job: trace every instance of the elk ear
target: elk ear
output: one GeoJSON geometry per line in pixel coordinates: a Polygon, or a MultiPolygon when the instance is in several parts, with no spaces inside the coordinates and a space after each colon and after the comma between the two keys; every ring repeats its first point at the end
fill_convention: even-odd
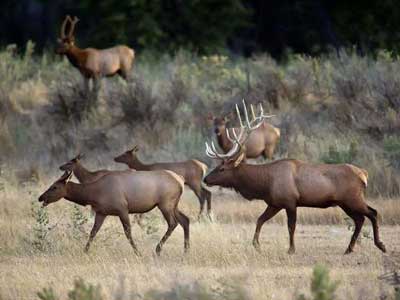
{"type": "Polygon", "coordinates": [[[139,149],[140,148],[136,145],[132,148],[131,152],[137,152],[139,149]]]}
{"type": "Polygon", "coordinates": [[[75,160],[80,160],[84,158],[85,156],[85,154],[81,153],[79,153],[75,158],[75,160]]]}
{"type": "Polygon", "coordinates": [[[68,171],[65,171],[63,175],[61,177],[57,182],[62,182],[67,183],[70,179],[72,175],[72,172],[68,171]]]}

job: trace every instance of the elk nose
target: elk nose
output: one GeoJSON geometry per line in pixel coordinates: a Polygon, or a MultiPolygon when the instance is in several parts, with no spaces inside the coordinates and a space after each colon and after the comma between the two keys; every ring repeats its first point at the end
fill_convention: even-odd
{"type": "Polygon", "coordinates": [[[42,194],[38,199],[39,202],[43,202],[44,201],[43,196],[42,194]]]}

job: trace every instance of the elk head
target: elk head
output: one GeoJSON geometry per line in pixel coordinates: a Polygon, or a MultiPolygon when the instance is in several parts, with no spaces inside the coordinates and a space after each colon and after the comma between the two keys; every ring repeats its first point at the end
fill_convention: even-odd
{"type": "Polygon", "coordinates": [[[79,20],[76,16],[72,19],[69,15],[67,15],[64,20],[61,27],[60,37],[58,39],[59,46],[56,50],[56,53],[62,55],[68,53],[68,52],[75,44],[74,29],[76,24],[79,20]],[[68,21],[70,24],[70,26],[68,34],[66,34],[66,28],[68,21]]]}
{"type": "Polygon", "coordinates": [[[136,153],[137,153],[139,149],[137,145],[136,144],[133,148],[114,158],[114,161],[118,163],[124,163],[128,165],[132,160],[136,159],[136,153]]]}
{"type": "Polygon", "coordinates": [[[234,179],[234,173],[243,162],[245,161],[246,155],[245,143],[249,136],[250,132],[261,126],[264,121],[264,119],[272,117],[274,115],[264,115],[263,108],[260,103],[260,114],[256,116],[252,104],[251,106],[252,120],[250,121],[245,101],[243,99],[243,105],[245,120],[245,122],[242,121],[238,105],[236,105],[236,110],[238,118],[240,122],[240,132],[238,135],[233,127],[232,130],[232,137],[227,128],[225,128],[227,138],[232,142],[233,146],[229,152],[225,154],[220,154],[216,149],[214,142],[211,142],[211,147],[206,141],[206,155],[211,158],[220,160],[221,162],[218,166],[207,175],[204,181],[207,185],[217,185],[227,187],[233,186],[231,180],[234,179]]]}
{"type": "Polygon", "coordinates": [[[43,202],[43,207],[47,206],[49,204],[57,201],[66,196],[67,194],[66,184],[70,179],[72,175],[72,172],[67,171],[55,182],[40,196],[38,200],[39,202],[43,202]]]}
{"type": "Polygon", "coordinates": [[[226,128],[226,124],[230,121],[230,114],[229,114],[225,116],[214,116],[210,113],[208,116],[208,121],[213,124],[215,134],[218,136],[219,136],[224,132],[226,128]]]}
{"type": "Polygon", "coordinates": [[[84,155],[80,153],[74,158],[59,167],[60,170],[65,171],[72,172],[75,166],[84,156],[84,155]]]}

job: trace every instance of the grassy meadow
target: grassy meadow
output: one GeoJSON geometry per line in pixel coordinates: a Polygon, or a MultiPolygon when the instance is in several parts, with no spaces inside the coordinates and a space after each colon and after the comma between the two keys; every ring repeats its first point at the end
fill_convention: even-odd
{"type": "Polygon", "coordinates": [[[385,50],[374,57],[360,56],[350,50],[318,57],[291,55],[279,63],[265,54],[249,58],[218,56],[203,57],[183,51],[170,55],[140,54],[135,63],[131,81],[127,83],[118,78],[103,79],[103,89],[97,102],[84,93],[81,75],[66,61],[50,53],[36,54],[30,42],[24,50],[17,49],[12,45],[0,51],[0,299],[73,299],[78,300],[119,299],[334,299],[312,297],[311,283],[315,266],[320,263],[328,268],[332,282],[338,281],[336,292],[337,299],[395,299],[394,287],[400,284],[393,275],[400,265],[400,59],[385,50]],[[262,102],[266,111],[277,115],[270,122],[281,129],[281,140],[274,159],[288,157],[327,163],[352,163],[369,170],[367,201],[380,213],[381,237],[388,250],[384,255],[373,245],[371,224],[366,221],[354,254],[343,256],[354,228],[352,222],[338,209],[299,209],[295,255],[287,255],[288,237],[285,214],[281,213],[264,225],[261,236],[262,253],[255,252],[251,243],[257,217],[264,211],[266,205],[259,201],[247,202],[232,191],[213,188],[213,221],[197,220],[198,203],[190,190],[186,190],[179,207],[191,218],[191,251],[183,255],[183,232],[179,226],[166,243],[160,258],[155,256],[154,248],[166,229],[166,225],[160,213],[156,211],[146,214],[140,224],[133,220],[133,236],[142,253],[142,257],[135,256],[124,235],[118,218],[109,217],[97,236],[88,255],[82,251],[94,220],[89,208],[79,208],[63,200],[42,210],[36,199],[61,173],[57,167],[80,152],[87,154],[82,163],[91,170],[104,168],[117,170],[125,167],[112,162],[113,157],[136,144],[140,146],[139,157],[144,161],[175,161],[193,158],[204,160],[211,168],[217,164],[205,156],[204,141],[212,138],[213,130],[208,114],[227,115],[242,98],[253,104],[262,102]],[[66,296],[80,277],[99,294],[85,297],[66,296]],[[46,297],[36,295],[45,288],[51,289],[46,297]]]}

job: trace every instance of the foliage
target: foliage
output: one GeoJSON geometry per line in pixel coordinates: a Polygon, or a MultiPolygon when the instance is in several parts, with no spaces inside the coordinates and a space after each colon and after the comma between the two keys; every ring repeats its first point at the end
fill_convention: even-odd
{"type": "MultiPolygon", "coordinates": [[[[72,290],[68,292],[68,300],[105,300],[101,293],[100,286],[95,286],[91,284],[86,283],[83,279],[79,278],[74,281],[74,286],[72,290]]],[[[58,300],[59,298],[55,295],[54,291],[51,287],[49,288],[45,288],[41,291],[36,294],[42,300],[58,300]]]]}
{"type": "Polygon", "coordinates": [[[329,271],[325,266],[321,265],[316,265],[314,268],[312,277],[311,282],[311,290],[312,298],[308,298],[304,295],[300,295],[297,300],[305,300],[309,299],[318,300],[335,300],[335,292],[338,286],[338,282],[332,282],[329,276],[329,271]]]}
{"type": "Polygon", "coordinates": [[[51,228],[49,225],[49,217],[47,209],[39,205],[37,201],[32,201],[31,206],[31,214],[35,222],[33,229],[33,237],[32,244],[38,251],[43,251],[49,246],[49,242],[47,238],[49,232],[50,232],[51,228]]]}
{"type": "Polygon", "coordinates": [[[352,163],[356,158],[358,151],[358,147],[357,143],[353,141],[354,142],[351,142],[348,149],[342,150],[338,150],[336,145],[330,145],[327,153],[323,153],[320,159],[325,163],[333,164],[348,163],[352,163]]]}
{"type": "Polygon", "coordinates": [[[390,164],[398,170],[400,171],[400,137],[396,136],[389,136],[384,139],[384,151],[385,157],[389,160],[390,164]]]}
{"type": "Polygon", "coordinates": [[[73,237],[79,240],[82,236],[82,234],[85,234],[84,227],[84,225],[88,223],[88,218],[82,211],[78,205],[73,205],[73,208],[71,214],[72,227],[73,233],[73,237]]]}

